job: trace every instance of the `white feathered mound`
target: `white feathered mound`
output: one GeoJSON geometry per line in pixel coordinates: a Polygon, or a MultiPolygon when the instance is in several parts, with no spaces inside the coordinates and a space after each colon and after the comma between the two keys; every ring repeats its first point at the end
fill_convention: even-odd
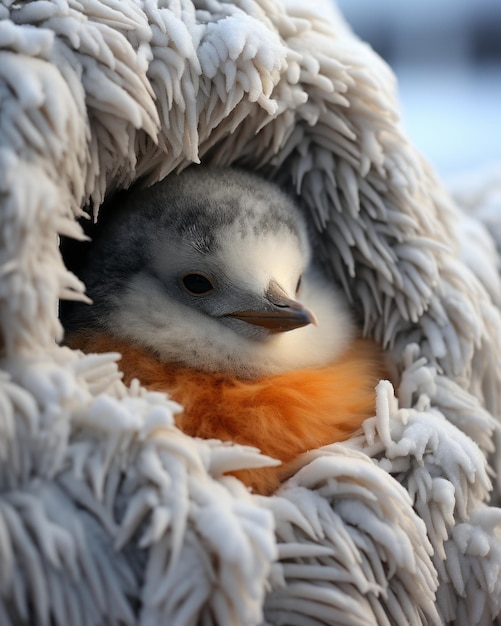
{"type": "MultiPolygon", "coordinates": [[[[398,126],[393,77],[385,65],[350,33],[329,2],[299,0],[110,0],[1,1],[0,10],[0,314],[3,343],[0,408],[0,624],[75,625],[287,625],[482,624],[501,623],[501,512],[488,502],[499,490],[498,473],[489,473],[486,457],[494,453],[501,394],[501,318],[487,291],[466,263],[477,258],[471,248],[464,259],[456,236],[462,217],[398,126]],[[242,163],[293,189],[321,234],[321,254],[361,315],[366,333],[386,345],[399,387],[382,382],[377,389],[376,413],[356,439],[308,454],[298,462],[298,471],[275,498],[256,497],[224,471],[266,463],[254,450],[188,438],[172,425],[179,407],[162,396],[120,383],[115,355],[85,356],[57,346],[62,334],[57,317],[58,297],[77,296],[83,288],[62,264],[57,234],[80,236],[74,220],[89,201],[97,207],[110,189],[127,186],[141,176],[155,182],[180,166],[201,160],[214,164],[242,163]]],[[[498,274],[490,273],[487,288],[501,294],[498,274]]]]}

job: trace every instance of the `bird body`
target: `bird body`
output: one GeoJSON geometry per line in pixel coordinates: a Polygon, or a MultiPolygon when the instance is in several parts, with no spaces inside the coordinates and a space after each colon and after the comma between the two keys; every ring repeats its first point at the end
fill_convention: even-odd
{"type": "Polygon", "coordinates": [[[151,352],[129,342],[102,333],[85,334],[73,336],[69,344],[86,352],[121,352],[121,367],[126,384],[137,378],[150,390],[167,392],[185,408],[176,418],[177,426],[188,435],[208,439],[214,438],[257,447],[265,454],[283,462],[279,467],[264,467],[234,473],[257,493],[271,494],[289,474],[291,465],[299,454],[349,437],[374,410],[374,387],[385,374],[380,351],[373,342],[356,339],[339,359],[328,365],[312,368],[303,368],[255,379],[242,379],[228,372],[218,374],[173,364],[161,363],[151,352]]]}
{"type": "Polygon", "coordinates": [[[370,341],[354,340],[355,329],[343,297],[312,261],[311,246],[305,222],[295,204],[274,185],[243,171],[223,169],[192,168],[150,187],[125,194],[102,221],[79,273],[94,304],[71,303],[62,310],[68,345],[89,352],[119,351],[126,383],[136,377],[149,389],[166,391],[185,408],[177,419],[178,426],[189,435],[233,441],[253,446],[283,462],[282,468],[263,468],[236,473],[259,493],[270,493],[288,473],[288,465],[303,451],[347,438],[374,410],[374,387],[384,374],[381,352],[370,341]]]}

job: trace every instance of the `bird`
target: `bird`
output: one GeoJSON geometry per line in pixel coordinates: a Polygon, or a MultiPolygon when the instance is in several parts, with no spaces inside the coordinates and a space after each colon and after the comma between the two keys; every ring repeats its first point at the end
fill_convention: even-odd
{"type": "Polygon", "coordinates": [[[67,346],[87,352],[120,352],[120,366],[126,385],[136,378],[149,390],[165,392],[183,407],[175,423],[187,435],[253,446],[282,464],[232,472],[255,493],[265,495],[275,492],[293,471],[294,463],[304,452],[349,438],[375,410],[375,385],[387,375],[382,349],[372,341],[360,337],[345,296],[314,257],[315,239],[297,202],[276,184],[255,173],[237,168],[192,166],[148,187],[137,187],[118,194],[97,224],[78,272],[92,303],[68,302],[60,308],[67,346]]]}

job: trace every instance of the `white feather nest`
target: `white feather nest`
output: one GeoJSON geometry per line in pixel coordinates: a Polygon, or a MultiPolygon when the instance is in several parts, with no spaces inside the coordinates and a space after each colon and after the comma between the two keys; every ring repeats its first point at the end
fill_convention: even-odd
{"type": "Polygon", "coordinates": [[[48,625],[286,625],[501,624],[501,511],[488,503],[500,492],[496,459],[501,392],[501,318],[489,295],[501,293],[498,274],[490,271],[484,288],[479,258],[494,268],[498,262],[484,237],[459,237],[464,218],[399,128],[393,75],[369,48],[355,38],[328,1],[258,0],[122,0],[48,0],[33,2],[0,2],[0,314],[3,349],[0,382],[0,623],[48,625]],[[59,346],[58,298],[82,294],[82,285],[65,269],[58,248],[58,234],[80,237],[75,219],[90,199],[97,207],[108,190],[129,185],[141,175],[155,182],[178,167],[201,160],[215,164],[243,163],[296,190],[311,220],[323,231],[322,255],[364,317],[365,332],[385,345],[400,384],[396,391],[385,381],[377,387],[376,414],[355,439],[304,455],[295,474],[274,498],[255,497],[225,471],[267,463],[255,450],[188,438],[175,428],[173,418],[179,407],[161,395],[120,383],[115,355],[85,356],[59,346]]]}

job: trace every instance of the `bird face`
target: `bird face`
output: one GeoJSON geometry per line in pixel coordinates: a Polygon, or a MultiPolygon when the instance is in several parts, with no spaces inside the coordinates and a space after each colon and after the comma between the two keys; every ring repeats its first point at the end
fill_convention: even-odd
{"type": "Polygon", "coordinates": [[[351,324],[343,300],[334,288],[311,266],[311,253],[305,223],[292,201],[275,186],[247,173],[231,170],[193,168],[149,188],[131,193],[108,219],[107,224],[96,238],[88,262],[81,275],[94,302],[92,315],[85,318],[86,323],[97,326],[149,349],[165,362],[175,362],[207,371],[227,371],[248,378],[327,363],[334,359],[351,339],[351,324]]]}
{"type": "Polygon", "coordinates": [[[172,302],[177,302],[182,306],[196,310],[246,338],[258,341],[264,341],[274,334],[293,330],[316,322],[314,314],[299,301],[302,275],[308,264],[309,250],[294,233],[283,227],[263,234],[258,228],[255,232],[251,219],[247,224],[238,223],[228,224],[213,238],[210,248],[203,250],[198,243],[203,233],[196,233],[196,225],[192,225],[182,237],[174,240],[168,236],[159,241],[152,263],[152,271],[166,289],[172,302]]]}

